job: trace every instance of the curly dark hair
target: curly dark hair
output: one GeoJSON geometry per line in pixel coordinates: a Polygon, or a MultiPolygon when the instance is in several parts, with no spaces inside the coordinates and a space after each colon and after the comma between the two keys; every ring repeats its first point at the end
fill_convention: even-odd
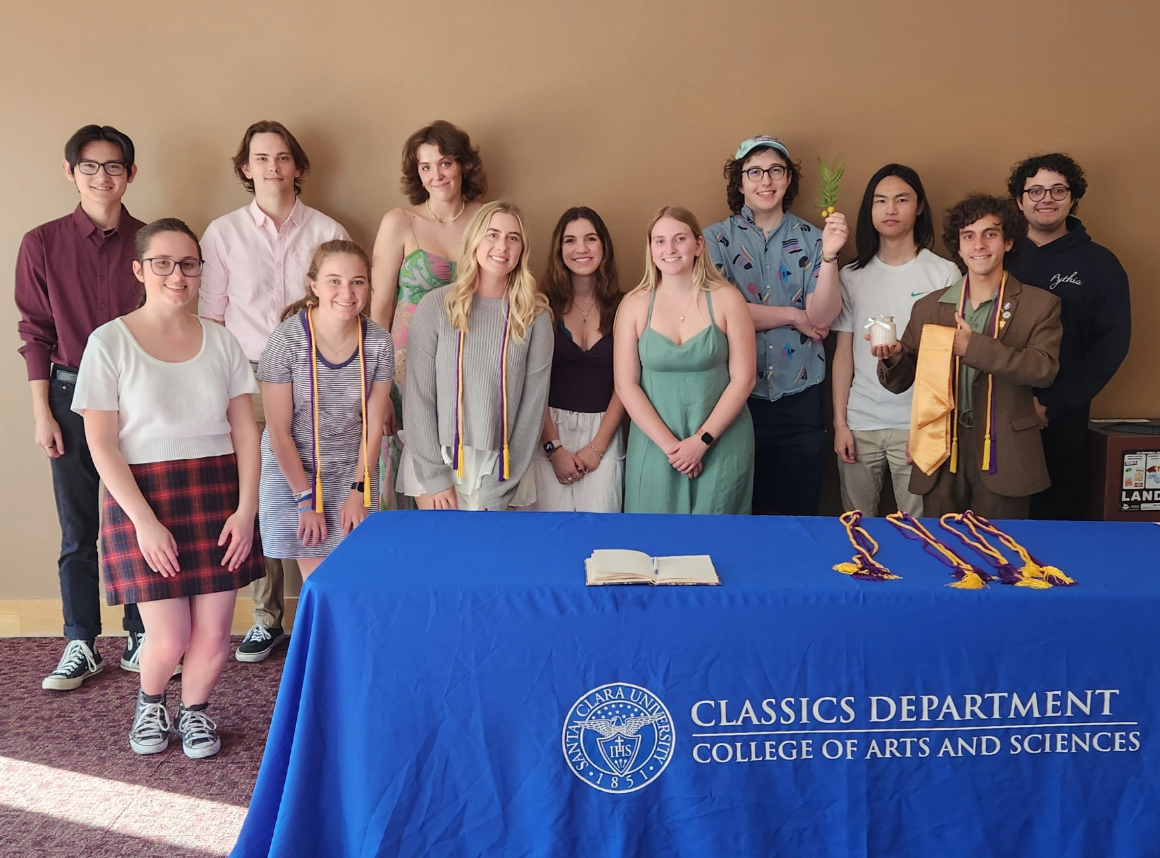
{"type": "Polygon", "coordinates": [[[429,194],[422,184],[418,171],[417,150],[423,144],[434,144],[442,155],[456,161],[461,166],[461,192],[465,200],[470,202],[484,195],[487,190],[487,181],[477,146],[473,146],[467,133],[446,120],[437,120],[413,133],[404,143],[402,155],[402,170],[401,189],[413,206],[427,201],[429,194]]]}
{"type": "Polygon", "coordinates": [[[765,151],[771,151],[785,164],[790,174],[790,181],[782,200],[782,211],[788,211],[800,191],[801,163],[791,161],[778,150],[768,146],[763,146],[754,149],[739,161],[731,157],[724,163],[723,176],[727,181],[727,202],[731,212],[738,214],[744,205],[744,196],[742,192],[742,174],[746,163],[759,153],[765,151]]]}
{"type": "Polygon", "coordinates": [[[1017,242],[1027,234],[1027,222],[1011,200],[985,194],[971,194],[947,210],[944,218],[943,243],[962,272],[966,273],[966,266],[959,253],[960,230],[991,214],[999,218],[1004,239],[1017,242]]]}
{"type": "Polygon", "coordinates": [[[294,189],[296,195],[301,193],[303,178],[309,170],[310,162],[303,149],[292,133],[279,121],[263,120],[254,123],[248,127],[232,161],[235,173],[241,181],[245,189],[251,193],[255,192],[254,180],[246,177],[243,169],[248,163],[251,143],[254,136],[261,133],[276,133],[283,138],[294,160],[296,169],[302,174],[294,179],[294,189]]]}
{"type": "Polygon", "coordinates": [[[1078,207],[1079,200],[1086,194],[1087,182],[1084,172],[1078,163],[1068,155],[1061,153],[1051,153],[1031,157],[1013,166],[1007,185],[1009,194],[1017,203],[1024,191],[1027,180],[1036,175],[1041,169],[1057,173],[1064,176],[1070,189],[1072,201],[1069,214],[1074,214],[1078,207]]]}

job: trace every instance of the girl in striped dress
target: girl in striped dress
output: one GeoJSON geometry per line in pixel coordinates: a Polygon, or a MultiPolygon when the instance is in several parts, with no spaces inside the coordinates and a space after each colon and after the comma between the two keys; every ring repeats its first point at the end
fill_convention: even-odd
{"type": "Polygon", "coordinates": [[[352,532],[379,503],[378,456],[394,370],[391,335],[367,317],[370,298],[369,258],[357,244],[349,241],[327,241],[318,247],[308,270],[305,298],[287,307],[282,322],[272,333],[259,365],[267,424],[261,446],[260,525],[267,557],[296,559],[305,579],[348,532],[352,532]]]}

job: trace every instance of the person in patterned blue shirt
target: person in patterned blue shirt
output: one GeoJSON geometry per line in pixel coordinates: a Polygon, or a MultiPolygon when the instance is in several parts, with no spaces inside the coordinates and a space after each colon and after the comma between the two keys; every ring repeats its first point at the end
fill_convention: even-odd
{"type": "Polygon", "coordinates": [[[823,423],[821,385],[826,370],[822,341],[841,309],[837,259],[849,235],[844,214],[830,214],[822,230],[788,212],[799,190],[801,170],[780,140],[764,135],[745,140],[724,167],[731,216],[705,229],[706,248],[718,269],[746,298],[757,332],[757,383],[748,403],[754,425],[756,446],[753,500],[754,514],[815,515],[817,511],[828,444],[823,423]]]}

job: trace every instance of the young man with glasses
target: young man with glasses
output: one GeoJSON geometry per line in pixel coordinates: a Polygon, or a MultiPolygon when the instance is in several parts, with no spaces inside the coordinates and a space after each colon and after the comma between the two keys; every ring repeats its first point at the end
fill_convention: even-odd
{"type": "Polygon", "coordinates": [[[1016,165],[1008,181],[1008,191],[1028,221],[1028,236],[1019,242],[1009,268],[1023,282],[1049,291],[1061,299],[1063,330],[1059,372],[1051,386],[1034,392],[1051,486],[1031,499],[1032,518],[1072,520],[1087,518],[1083,477],[1085,448],[1091,402],[1113,377],[1128,352],[1131,332],[1130,296],[1127,275],[1114,254],[1092,240],[1074,213],[1088,186],[1082,168],[1069,156],[1057,153],[1032,157],[1016,165]]]}
{"type": "MultiPolygon", "coordinates": [[[[234,171],[254,201],[209,223],[201,242],[205,263],[201,278],[199,314],[222,324],[239,340],[255,372],[265,346],[285,307],[304,296],[306,274],[317,246],[329,240],[350,239],[346,230],[332,219],[297,199],[310,162],[297,140],[284,125],[275,121],[260,121],[249,126],[233,159],[234,171]]],[[[249,585],[254,604],[254,623],[236,652],[237,661],[252,663],[266,660],[275,645],[284,640],[284,564],[291,562],[266,558],[265,576],[249,585]]],[[[266,427],[260,394],[254,397],[254,409],[260,432],[266,427]]]]}
{"type": "MultiPolygon", "coordinates": [[[[36,445],[49,460],[62,539],[58,567],[67,645],[56,669],[42,681],[43,689],[70,691],[104,668],[104,661],[95,644],[101,628],[97,541],[99,533],[99,477],[89,451],[82,418],[71,409],[78,367],[88,338],[95,329],[136,308],[141,288],[133,273],[136,234],[143,225],[122,205],[122,198],[136,174],[134,145],[128,136],[110,126],[87,125],[79,130],[67,141],[62,169],[79,193],[79,204],[71,214],[38,226],[24,236],[17,258],[14,299],[21,316],[18,327],[32,395],[36,445]]],[[[145,630],[135,604],[124,606],[124,628],[129,634],[120,666],[139,673],[139,653],[145,630]]]]}
{"type": "Polygon", "coordinates": [[[799,191],[800,167],[792,161],[785,145],[775,137],[759,136],[744,141],[726,163],[727,199],[732,216],[705,229],[706,247],[715,266],[745,297],[757,331],[757,384],[748,401],[755,432],[753,512],[760,514],[816,515],[828,442],[823,426],[821,384],[826,371],[822,341],[841,308],[837,258],[848,237],[844,214],[831,214],[822,231],[788,211],[799,191]]]}

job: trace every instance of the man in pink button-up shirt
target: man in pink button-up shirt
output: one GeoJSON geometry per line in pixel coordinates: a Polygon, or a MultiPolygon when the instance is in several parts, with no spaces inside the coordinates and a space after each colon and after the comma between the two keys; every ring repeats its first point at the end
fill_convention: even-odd
{"type": "MultiPolygon", "coordinates": [[[[309,168],[309,161],[295,137],[278,121],[260,121],[248,127],[233,162],[236,174],[255,198],[249,205],[214,220],[207,228],[201,242],[205,261],[201,279],[199,314],[222,324],[237,338],[255,369],[267,342],[285,307],[304,296],[306,275],[315,249],[325,241],[350,238],[346,230],[334,220],[297,199],[302,178],[309,168]]],[[[254,605],[254,623],[235,655],[240,662],[264,661],[274,646],[285,638],[283,627],[283,560],[266,558],[266,576],[250,585],[254,605]]],[[[264,415],[259,394],[254,403],[260,430],[264,425],[264,415]]]]}

